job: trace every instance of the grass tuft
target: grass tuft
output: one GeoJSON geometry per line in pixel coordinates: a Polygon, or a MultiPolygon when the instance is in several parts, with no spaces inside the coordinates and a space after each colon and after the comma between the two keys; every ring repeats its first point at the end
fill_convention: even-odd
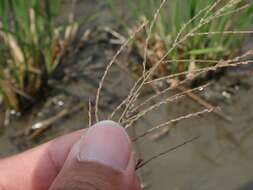
{"type": "Polygon", "coordinates": [[[13,109],[21,111],[41,93],[43,88],[47,85],[48,80],[52,75],[56,68],[59,64],[67,47],[71,44],[78,26],[77,23],[72,22],[65,25],[57,26],[55,22],[60,9],[61,0],[56,0],[52,1],[48,0],[43,1],[33,0],[0,0],[0,50],[1,56],[0,63],[0,94],[3,96],[5,105],[9,109],[13,109]]]}

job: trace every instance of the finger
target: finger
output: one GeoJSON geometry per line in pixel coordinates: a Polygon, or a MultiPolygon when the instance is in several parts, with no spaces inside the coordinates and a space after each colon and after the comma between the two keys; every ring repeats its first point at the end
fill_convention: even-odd
{"type": "Polygon", "coordinates": [[[137,179],[135,175],[135,163],[132,151],[132,146],[128,136],[124,129],[116,123],[111,121],[105,121],[97,124],[89,129],[86,134],[73,147],[62,169],[49,190],[70,190],[74,189],[95,190],[140,190],[140,186],[137,182],[137,179]]]}
{"type": "Polygon", "coordinates": [[[84,130],[80,130],[56,139],[21,154],[0,160],[0,187],[6,190],[36,190],[43,190],[48,189],[52,182],[59,172],[68,155],[71,148],[75,142],[77,142],[84,133],[84,130]]]}

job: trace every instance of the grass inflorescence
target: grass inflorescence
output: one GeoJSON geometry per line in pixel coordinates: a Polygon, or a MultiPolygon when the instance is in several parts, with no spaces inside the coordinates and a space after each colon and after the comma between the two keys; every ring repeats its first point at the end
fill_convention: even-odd
{"type": "MultiPolygon", "coordinates": [[[[116,106],[112,112],[106,119],[111,119],[120,123],[127,129],[134,127],[136,123],[150,112],[158,111],[161,106],[175,102],[183,97],[188,96],[195,100],[197,99],[204,108],[198,111],[191,113],[185,113],[167,121],[163,121],[148,129],[134,138],[133,142],[162,129],[170,130],[174,125],[180,121],[203,115],[207,113],[214,112],[219,116],[230,122],[230,118],[225,115],[219,107],[213,106],[196,95],[205,89],[209,84],[206,84],[193,88],[187,84],[210,71],[216,71],[222,68],[235,67],[242,65],[252,64],[253,51],[249,50],[245,52],[241,52],[241,48],[243,41],[247,35],[253,34],[250,28],[253,22],[252,11],[253,13],[253,2],[245,0],[171,0],[173,1],[163,0],[159,1],[153,0],[126,0],[127,6],[132,20],[137,21],[139,27],[131,27],[127,28],[131,35],[130,40],[126,40],[107,66],[101,81],[97,92],[95,109],[96,121],[100,120],[99,100],[105,79],[118,56],[127,47],[142,57],[141,72],[126,97],[116,106]],[[152,93],[146,94],[144,100],[142,95],[147,87],[161,86],[162,83],[162,89],[156,90],[152,93]],[[177,93],[170,94],[176,91],[177,93]]],[[[109,4],[113,10],[114,15],[120,15],[117,11],[114,0],[108,0],[109,4]]],[[[154,159],[168,153],[171,150],[166,151],[153,157],[145,162],[144,165],[154,159]]]]}
{"type": "MultiPolygon", "coordinates": [[[[242,40],[246,34],[252,34],[253,32],[247,30],[252,22],[252,16],[253,3],[243,0],[213,0],[203,1],[191,0],[187,1],[181,0],[169,2],[165,0],[159,1],[132,1],[127,1],[132,8],[130,12],[139,17],[135,19],[142,20],[144,24],[131,33],[132,44],[140,44],[141,55],[143,56],[142,75],[138,78],[127,96],[113,111],[108,117],[121,123],[127,128],[135,125],[133,124],[148,113],[155,110],[165,104],[170,103],[195,91],[203,90],[208,85],[203,85],[196,88],[183,91],[172,96],[164,97],[168,95],[171,90],[179,89],[190,81],[197,77],[210,71],[215,71],[221,68],[248,64],[252,63],[251,57],[253,54],[252,50],[239,54],[242,40]],[[145,87],[160,82],[166,83],[172,79],[177,80],[181,80],[174,85],[170,85],[159,91],[144,100],[140,98],[145,87]],[[166,47],[158,53],[154,51],[154,42],[157,42],[156,36],[159,36],[159,41],[166,47]],[[156,75],[158,70],[160,70],[160,66],[165,66],[167,73],[163,75],[156,75]],[[140,35],[144,39],[140,42],[140,35]],[[156,100],[155,104],[150,100],[156,100]],[[222,47],[222,52],[219,47],[222,47]],[[183,64],[183,69],[180,64],[183,64]]],[[[98,89],[96,100],[96,120],[99,121],[99,111],[98,107],[100,94],[105,78],[117,57],[131,40],[127,40],[123,44],[120,49],[108,65],[98,89]]],[[[207,109],[200,110],[197,115],[213,111],[217,111],[217,109],[205,103],[207,109]]],[[[170,121],[167,121],[158,125],[166,128],[170,121]]],[[[178,118],[190,118],[192,114],[186,114],[178,118]]],[[[113,6],[112,0],[110,3],[113,6]]]]}

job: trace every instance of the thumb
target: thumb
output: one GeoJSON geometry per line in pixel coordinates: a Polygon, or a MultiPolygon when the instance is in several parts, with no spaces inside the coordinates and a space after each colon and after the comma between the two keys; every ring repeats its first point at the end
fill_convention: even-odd
{"type": "Polygon", "coordinates": [[[73,190],[71,189],[85,190],[140,190],[141,189],[135,174],[135,163],[132,152],[132,146],[129,138],[123,127],[116,123],[111,121],[103,121],[92,126],[78,142],[73,146],[63,167],[51,186],[49,190],[73,190]]]}

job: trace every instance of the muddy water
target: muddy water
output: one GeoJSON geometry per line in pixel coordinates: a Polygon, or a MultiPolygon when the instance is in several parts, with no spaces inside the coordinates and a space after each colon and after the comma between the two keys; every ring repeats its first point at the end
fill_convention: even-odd
{"type": "MultiPolygon", "coordinates": [[[[211,85],[201,93],[209,102],[222,108],[226,116],[232,119],[229,122],[213,113],[200,117],[193,118],[174,124],[170,131],[161,135],[157,138],[153,135],[139,140],[135,144],[138,157],[147,159],[167,149],[199,135],[197,140],[165,155],[151,162],[138,171],[140,178],[146,189],[155,190],[214,190],[248,190],[253,189],[253,106],[252,98],[253,90],[253,76],[244,70],[231,70],[218,80],[213,81],[211,85]]],[[[87,126],[87,103],[89,99],[94,99],[95,93],[105,65],[115,53],[117,46],[110,43],[111,36],[103,32],[97,32],[94,28],[94,33],[78,54],[70,60],[67,69],[68,77],[60,82],[56,80],[47,100],[40,102],[31,113],[22,118],[14,117],[10,126],[4,128],[0,135],[0,157],[7,156],[37,145],[53,138],[87,126]],[[32,125],[58,113],[65,108],[73,107],[79,104],[84,104],[83,109],[69,115],[54,123],[36,138],[31,138],[30,134],[26,132],[32,125]]],[[[133,136],[137,135],[157,124],[176,117],[204,109],[195,102],[185,96],[185,98],[156,110],[137,122],[134,127],[129,129],[129,134],[133,136]]],[[[133,80],[126,71],[116,65],[111,71],[104,90],[103,90],[100,108],[102,119],[126,96],[130,89],[133,80]]],[[[91,14],[95,8],[101,10],[102,18],[96,22],[103,23],[111,23],[108,11],[101,1],[84,0],[78,2],[77,14],[80,18],[84,14],[91,14]]],[[[134,62],[134,58],[120,57],[121,63],[134,62]]],[[[68,1],[65,2],[65,12],[69,9],[68,1]]],[[[0,120],[5,119],[1,113],[0,120]]]]}

